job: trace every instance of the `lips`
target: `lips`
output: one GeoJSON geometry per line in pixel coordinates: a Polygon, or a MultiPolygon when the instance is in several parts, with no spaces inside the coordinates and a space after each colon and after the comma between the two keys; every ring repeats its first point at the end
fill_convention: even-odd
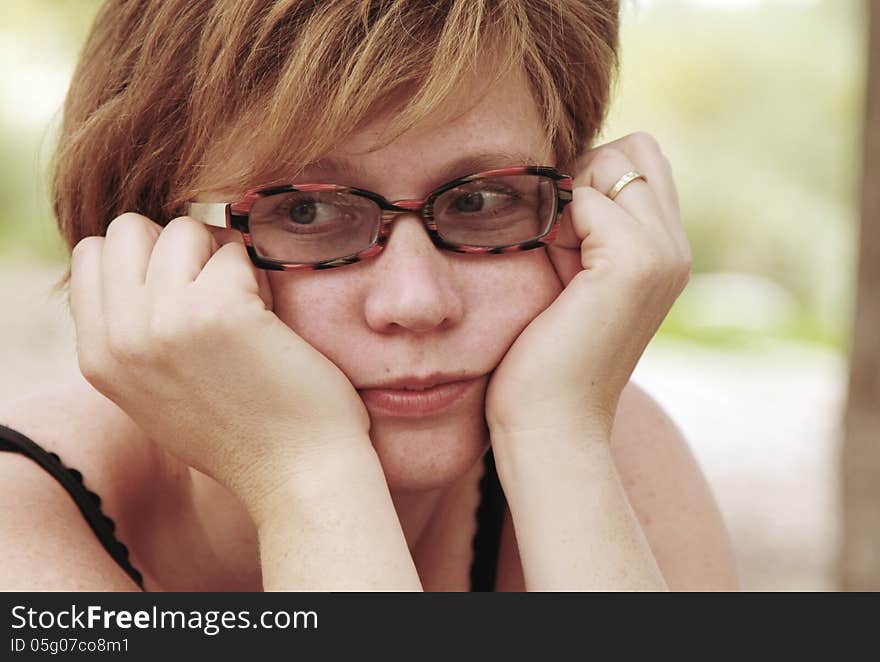
{"type": "Polygon", "coordinates": [[[378,387],[358,390],[363,401],[372,414],[400,417],[421,417],[440,414],[450,409],[459,401],[469,395],[480,386],[481,376],[474,377],[466,376],[464,378],[446,375],[434,375],[421,378],[415,377],[401,378],[387,382],[378,387]]]}

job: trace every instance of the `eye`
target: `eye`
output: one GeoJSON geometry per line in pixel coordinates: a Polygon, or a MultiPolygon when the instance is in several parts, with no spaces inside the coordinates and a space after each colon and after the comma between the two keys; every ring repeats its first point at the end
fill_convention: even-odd
{"type": "Polygon", "coordinates": [[[301,224],[311,224],[315,219],[316,214],[315,203],[310,201],[297,203],[289,209],[288,216],[293,222],[301,224]]]}
{"type": "Polygon", "coordinates": [[[495,212],[514,202],[519,197],[514,191],[500,187],[491,187],[484,185],[481,189],[458,191],[448,210],[463,214],[470,214],[484,212],[495,212]]]}
{"type": "Polygon", "coordinates": [[[457,210],[463,212],[474,212],[482,210],[485,202],[482,192],[472,192],[470,193],[466,193],[456,198],[454,205],[457,210]]]}
{"type": "Polygon", "coordinates": [[[328,220],[328,217],[332,219],[338,214],[333,204],[322,203],[312,200],[301,200],[289,205],[286,214],[290,221],[299,225],[311,225],[317,220],[328,220]]]}

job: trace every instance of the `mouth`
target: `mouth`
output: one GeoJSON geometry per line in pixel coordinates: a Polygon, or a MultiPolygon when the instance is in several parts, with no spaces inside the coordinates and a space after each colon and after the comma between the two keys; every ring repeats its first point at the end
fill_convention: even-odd
{"type": "Polygon", "coordinates": [[[371,414],[398,417],[421,417],[440,414],[449,410],[458,402],[474,392],[480,386],[483,376],[465,376],[431,375],[423,378],[411,377],[401,378],[375,387],[358,389],[362,399],[371,414]]]}

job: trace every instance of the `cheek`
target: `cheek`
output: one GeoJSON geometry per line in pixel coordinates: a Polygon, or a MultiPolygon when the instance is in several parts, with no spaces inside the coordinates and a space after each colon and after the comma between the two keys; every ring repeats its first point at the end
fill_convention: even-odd
{"type": "Polygon", "coordinates": [[[286,324],[307,341],[325,354],[327,350],[344,341],[355,323],[361,297],[359,282],[343,269],[333,271],[269,272],[269,279],[273,296],[275,314],[286,324]]]}
{"type": "MultiPolygon", "coordinates": [[[[464,315],[442,335],[444,342],[432,346],[437,353],[447,356],[454,363],[456,359],[491,369],[502,359],[505,352],[527,325],[554,301],[563,288],[544,248],[529,251],[491,256],[458,256],[452,260],[450,275],[463,302],[464,315]]],[[[405,345],[384,343],[382,338],[368,327],[364,315],[364,302],[369,279],[359,274],[370,265],[364,263],[336,270],[292,272],[269,272],[276,315],[304,339],[343,368],[350,368],[367,356],[388,359],[405,345]]]]}
{"type": "Polygon", "coordinates": [[[487,342],[491,339],[497,345],[509,346],[529,323],[552,303],[563,288],[544,248],[529,251],[490,257],[481,269],[477,270],[468,281],[468,289],[472,294],[470,313],[478,323],[487,342]],[[494,263],[487,262],[497,259],[494,263]]]}

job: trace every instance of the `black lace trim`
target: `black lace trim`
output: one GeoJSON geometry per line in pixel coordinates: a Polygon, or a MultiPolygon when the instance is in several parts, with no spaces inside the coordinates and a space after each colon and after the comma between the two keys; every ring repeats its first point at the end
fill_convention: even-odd
{"type": "Polygon", "coordinates": [[[0,425],[0,451],[18,452],[32,459],[55,478],[70,495],[98,539],[112,557],[143,591],[143,575],[129,562],[129,549],[115,537],[115,524],[112,519],[104,514],[101,509],[101,498],[85,486],[81,472],[75,469],[66,467],[57,454],[47,451],[25,436],[13,429],[0,425]]]}
{"type": "MultiPolygon", "coordinates": [[[[142,574],[129,562],[129,549],[115,537],[115,522],[101,511],[101,497],[85,486],[82,473],[74,468],[68,468],[56,453],[47,451],[17,431],[0,424],[0,451],[18,452],[32,459],[55,478],[70,495],[98,539],[112,557],[142,590],[144,590],[142,574]]],[[[500,539],[506,502],[497,474],[491,448],[484,457],[485,470],[479,486],[481,498],[477,513],[477,530],[472,542],[473,554],[470,576],[472,591],[493,591],[495,586],[500,539]]]]}

